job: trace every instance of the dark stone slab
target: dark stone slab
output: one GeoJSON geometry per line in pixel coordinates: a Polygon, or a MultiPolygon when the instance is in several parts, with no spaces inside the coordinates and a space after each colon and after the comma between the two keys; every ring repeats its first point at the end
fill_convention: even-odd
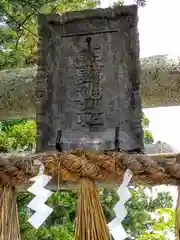
{"type": "Polygon", "coordinates": [[[39,16],[39,62],[37,84],[37,151],[45,151],[55,149],[56,145],[57,131],[61,150],[68,150],[74,148],[88,148],[106,150],[122,149],[126,151],[139,150],[143,150],[143,133],[141,125],[141,101],[139,91],[139,87],[140,83],[139,78],[140,65],[139,58],[139,44],[137,28],[137,6],[128,6],[104,9],[87,10],[79,12],[72,12],[61,15],[53,14],[39,16]]]}

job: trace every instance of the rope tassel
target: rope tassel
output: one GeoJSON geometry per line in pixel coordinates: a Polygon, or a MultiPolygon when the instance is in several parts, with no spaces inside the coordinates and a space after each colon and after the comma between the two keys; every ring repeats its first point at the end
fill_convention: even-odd
{"type": "Polygon", "coordinates": [[[17,200],[17,196],[14,189],[12,187],[8,186],[3,186],[2,189],[0,197],[0,239],[3,240],[19,240],[21,239],[20,235],[19,222],[18,215],[17,200]]]}
{"type": "Polygon", "coordinates": [[[100,201],[99,194],[97,190],[93,181],[87,178],[83,178],[80,180],[80,184],[81,183],[79,196],[77,209],[76,226],[75,231],[74,240],[109,240],[110,237],[106,221],[100,201]]]}

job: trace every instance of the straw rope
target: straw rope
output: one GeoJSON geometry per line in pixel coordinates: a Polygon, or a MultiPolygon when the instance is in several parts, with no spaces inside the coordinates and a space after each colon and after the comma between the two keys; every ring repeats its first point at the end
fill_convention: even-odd
{"type": "Polygon", "coordinates": [[[81,179],[80,180],[80,190],[77,208],[76,228],[75,229],[74,240],[109,240],[109,232],[107,226],[106,221],[101,205],[98,192],[93,181],[87,178],[83,178],[81,179]]]}
{"type": "Polygon", "coordinates": [[[34,155],[14,154],[9,154],[7,155],[0,155],[0,186],[11,186],[15,187],[16,185],[20,185],[26,183],[31,178],[37,175],[39,171],[39,164],[40,156],[34,155]]]}
{"type": "Polygon", "coordinates": [[[0,199],[0,239],[3,240],[19,240],[21,239],[20,234],[19,223],[18,216],[18,212],[16,200],[16,194],[14,189],[6,186],[2,188],[0,199]]]}
{"type": "Polygon", "coordinates": [[[103,182],[105,185],[111,183],[120,183],[124,172],[128,167],[133,173],[133,181],[147,186],[151,186],[164,184],[179,185],[180,181],[180,154],[160,154],[156,155],[134,154],[111,152],[106,153],[98,152],[91,152],[76,150],[78,151],[60,153],[56,152],[49,152],[27,155],[19,155],[15,154],[0,156],[0,185],[6,185],[17,186],[22,185],[27,182],[31,177],[36,176],[39,170],[40,161],[45,165],[45,174],[49,175],[53,177],[53,182],[56,186],[60,183],[70,182],[73,183],[77,183],[81,177],[87,177],[96,181],[103,182]]]}
{"type": "Polygon", "coordinates": [[[107,183],[117,183],[119,184],[122,180],[123,174],[128,167],[133,173],[133,181],[147,186],[151,186],[165,184],[179,185],[180,181],[180,168],[179,155],[169,158],[165,156],[159,158],[158,154],[152,158],[150,156],[141,154],[133,154],[109,152],[107,154],[95,152],[75,151],[73,152],[68,152],[60,153],[54,152],[41,154],[42,160],[45,167],[45,173],[49,175],[53,176],[57,183],[65,181],[76,182],[82,177],[86,177],[94,180],[95,181],[101,181],[107,183]]]}

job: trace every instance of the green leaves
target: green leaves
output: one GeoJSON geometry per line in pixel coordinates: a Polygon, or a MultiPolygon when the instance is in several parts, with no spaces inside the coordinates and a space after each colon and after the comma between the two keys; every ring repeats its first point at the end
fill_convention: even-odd
{"type": "Polygon", "coordinates": [[[168,238],[158,233],[145,233],[141,236],[139,236],[141,237],[136,240],[148,240],[146,239],[151,240],[170,240],[168,238]]]}
{"type": "Polygon", "coordinates": [[[155,214],[157,214],[158,218],[155,223],[153,229],[155,231],[164,231],[166,229],[170,229],[168,230],[173,231],[175,227],[175,216],[176,218],[175,210],[170,208],[158,208],[160,209],[156,209],[155,214]]]}
{"type": "Polygon", "coordinates": [[[0,152],[20,151],[32,151],[35,147],[36,128],[36,124],[34,120],[24,121],[26,120],[17,120],[15,121],[3,121],[1,125],[0,140],[0,152]]]}
{"type": "Polygon", "coordinates": [[[22,240],[59,240],[59,239],[66,240],[72,240],[73,236],[74,223],[75,219],[76,209],[77,192],[71,192],[61,191],[59,192],[55,192],[48,201],[47,204],[53,208],[53,211],[41,228],[38,230],[34,229],[27,221],[32,214],[27,207],[27,205],[31,200],[33,196],[29,193],[23,198],[24,193],[20,193],[18,197],[18,201],[19,209],[20,220],[21,234],[22,240]]]}
{"type": "Polygon", "coordinates": [[[149,119],[143,114],[142,126],[144,130],[144,143],[149,144],[153,143],[154,141],[152,134],[148,129],[149,125],[149,119]]]}
{"type": "Polygon", "coordinates": [[[40,13],[48,13],[53,12],[60,13],[68,11],[78,10],[88,8],[94,8],[99,4],[99,0],[59,0],[55,1],[49,0],[37,0],[39,1],[31,0],[1,0],[0,7],[0,22],[3,22],[4,24],[0,26],[0,32],[1,36],[0,45],[0,70],[10,68],[22,67],[36,63],[37,42],[38,38],[37,33],[37,15],[40,13]]]}
{"type": "Polygon", "coordinates": [[[175,211],[168,206],[172,207],[172,198],[169,192],[159,192],[155,198],[150,194],[148,194],[144,187],[137,187],[131,190],[136,197],[131,199],[127,204],[128,210],[128,216],[123,223],[126,228],[127,232],[129,232],[133,240],[134,239],[142,240],[149,239],[157,239],[159,240],[164,239],[168,239],[165,234],[174,230],[175,218],[175,211]],[[165,198],[168,201],[164,201],[165,198]],[[161,203],[162,200],[162,205],[161,203]]]}

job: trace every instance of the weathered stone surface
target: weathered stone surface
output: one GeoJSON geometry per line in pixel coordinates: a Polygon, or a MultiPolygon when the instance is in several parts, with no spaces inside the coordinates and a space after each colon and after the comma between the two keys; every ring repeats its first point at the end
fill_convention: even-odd
{"type": "Polygon", "coordinates": [[[55,148],[57,132],[61,130],[61,140],[63,149],[86,147],[90,147],[104,149],[111,149],[120,148],[126,150],[143,149],[143,134],[141,124],[141,102],[139,90],[140,81],[139,76],[140,69],[139,52],[139,45],[137,29],[137,5],[125,7],[119,7],[112,9],[103,9],[89,10],[78,12],[72,12],[61,15],[53,14],[39,16],[39,34],[40,38],[39,45],[39,67],[37,85],[37,94],[38,100],[36,121],[37,119],[37,151],[43,151],[55,148]],[[101,142],[98,144],[94,142],[101,142]]]}

